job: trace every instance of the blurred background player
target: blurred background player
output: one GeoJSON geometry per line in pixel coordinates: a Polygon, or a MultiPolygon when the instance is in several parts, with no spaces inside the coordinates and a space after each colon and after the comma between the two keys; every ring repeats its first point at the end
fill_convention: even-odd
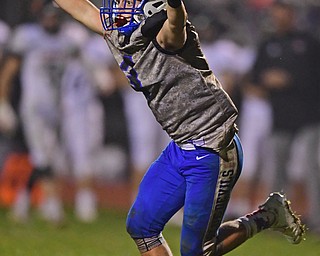
{"type": "MultiPolygon", "coordinates": [[[[0,19],[0,68],[1,70],[3,64],[8,46],[8,42],[11,35],[11,29],[8,24],[4,21],[0,19]]],[[[3,163],[7,154],[9,145],[9,141],[8,134],[6,134],[0,133],[0,162],[3,163]]],[[[6,115],[6,110],[11,111],[7,107],[5,103],[1,102],[0,103],[4,105],[0,107],[0,116],[2,115],[6,115]]],[[[13,123],[15,123],[15,119],[8,122],[15,124],[13,123]]],[[[9,119],[11,115],[9,113],[9,119]]]]}
{"type": "MultiPolygon", "coordinates": [[[[63,219],[63,208],[56,176],[69,168],[75,176],[77,192],[75,200],[75,211],[78,218],[83,221],[93,221],[96,216],[96,199],[93,191],[92,174],[93,170],[90,153],[98,142],[94,138],[94,129],[97,122],[93,120],[96,115],[92,115],[97,104],[89,76],[84,70],[79,53],[79,38],[69,34],[66,24],[62,22],[60,10],[51,4],[47,4],[41,13],[39,21],[24,24],[17,27],[10,44],[10,53],[1,72],[1,98],[8,110],[10,119],[1,117],[0,123],[3,132],[9,132],[14,130],[16,117],[8,102],[13,79],[21,69],[21,102],[19,112],[28,148],[30,152],[32,164],[34,168],[26,188],[18,193],[11,216],[18,221],[25,221],[28,215],[30,201],[30,192],[36,183],[40,183],[45,196],[40,205],[40,211],[43,218],[54,223],[60,223],[63,219]]],[[[77,30],[76,36],[87,34],[77,30]]]]}
{"type": "MultiPolygon", "coordinates": [[[[70,50],[70,42],[65,42],[65,37],[59,36],[60,22],[57,11],[52,7],[48,7],[42,12],[39,23],[30,23],[19,26],[15,31],[10,44],[10,56],[8,56],[1,73],[1,101],[7,103],[10,96],[10,89],[14,78],[18,73],[21,67],[21,77],[22,89],[20,111],[20,116],[23,123],[23,127],[34,168],[27,186],[27,190],[20,191],[17,196],[12,213],[14,219],[19,220],[26,220],[29,208],[29,193],[37,180],[41,180],[45,198],[41,206],[43,217],[49,221],[60,222],[63,217],[62,205],[59,198],[53,174],[54,154],[59,151],[57,148],[57,120],[59,111],[56,103],[62,75],[65,62],[70,50]]],[[[1,120],[2,128],[9,130],[14,129],[15,124],[11,124],[6,120],[1,120]]]]}
{"type": "Polygon", "coordinates": [[[98,212],[98,203],[95,188],[95,181],[96,173],[95,168],[94,155],[98,153],[102,146],[103,124],[103,112],[102,107],[98,98],[96,89],[93,85],[91,74],[87,70],[80,48],[75,50],[66,64],[61,83],[61,116],[60,127],[61,131],[59,141],[60,139],[65,164],[58,169],[68,170],[69,180],[73,180],[75,187],[74,208],[74,212],[78,220],[85,222],[92,222],[97,218],[98,212]]]}

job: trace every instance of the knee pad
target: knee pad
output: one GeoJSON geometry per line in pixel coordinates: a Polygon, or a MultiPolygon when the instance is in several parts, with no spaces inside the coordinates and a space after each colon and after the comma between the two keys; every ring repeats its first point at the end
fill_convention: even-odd
{"type": "Polygon", "coordinates": [[[163,244],[164,244],[165,241],[161,233],[157,236],[155,236],[148,238],[133,238],[137,246],[140,253],[144,253],[153,249],[163,244]]]}

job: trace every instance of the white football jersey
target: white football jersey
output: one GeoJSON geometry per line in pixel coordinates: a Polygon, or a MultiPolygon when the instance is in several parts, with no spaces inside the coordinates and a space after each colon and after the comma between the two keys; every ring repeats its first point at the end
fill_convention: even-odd
{"type": "Polygon", "coordinates": [[[21,75],[22,89],[22,101],[27,100],[36,100],[40,105],[42,101],[46,106],[50,101],[55,105],[52,101],[59,96],[59,90],[62,76],[67,58],[70,52],[73,48],[73,44],[67,39],[63,33],[52,34],[48,33],[38,24],[26,24],[18,27],[14,33],[10,45],[10,52],[22,57],[21,75]]]}

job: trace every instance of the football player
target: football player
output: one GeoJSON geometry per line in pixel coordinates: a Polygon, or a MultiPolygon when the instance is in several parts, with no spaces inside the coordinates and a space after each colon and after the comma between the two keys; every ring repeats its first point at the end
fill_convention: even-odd
{"type": "MultiPolygon", "coordinates": [[[[39,184],[43,192],[43,197],[39,205],[41,217],[54,224],[62,224],[64,220],[64,210],[56,177],[64,172],[69,167],[75,181],[75,213],[80,221],[89,222],[93,221],[97,215],[96,206],[96,196],[93,189],[93,166],[91,155],[98,145],[93,138],[91,131],[96,132],[98,122],[90,122],[94,116],[90,114],[92,108],[96,109],[97,100],[89,78],[88,72],[83,72],[79,59],[75,53],[78,46],[74,37],[69,35],[67,24],[61,17],[61,10],[54,7],[50,3],[43,6],[37,21],[19,25],[15,30],[8,46],[8,54],[0,70],[0,131],[4,134],[12,134],[20,117],[33,168],[32,173],[25,188],[20,188],[13,204],[10,217],[16,221],[23,222],[29,218],[31,197],[30,193],[36,184],[39,184]],[[22,91],[20,105],[16,114],[9,103],[11,89],[14,83],[14,78],[21,68],[21,83],[22,91]],[[68,154],[68,159],[64,159],[64,154],[68,154]]],[[[80,32],[84,29],[77,23],[73,28],[73,33],[80,26],[80,32]]],[[[78,29],[76,34],[80,34],[78,29]]]]}
{"type": "Polygon", "coordinates": [[[181,238],[181,255],[223,255],[236,247],[257,233],[268,228],[276,229],[284,233],[292,243],[300,243],[304,234],[304,228],[298,217],[294,215],[285,196],[279,193],[272,193],[263,205],[257,211],[229,222],[222,223],[231,192],[241,172],[243,157],[235,123],[238,114],[236,108],[209,67],[200,47],[198,36],[194,28],[187,18],[186,8],[181,0],[105,0],[100,10],[87,0],[55,0],[58,5],[89,28],[103,36],[120,67],[127,77],[133,89],[143,94],[154,116],[172,140],[156,161],[152,164],[141,182],[138,194],[129,212],[127,220],[127,231],[136,243],[141,255],[173,255],[162,235],[162,231],[168,221],[180,208],[184,206],[184,217],[181,238]]]}

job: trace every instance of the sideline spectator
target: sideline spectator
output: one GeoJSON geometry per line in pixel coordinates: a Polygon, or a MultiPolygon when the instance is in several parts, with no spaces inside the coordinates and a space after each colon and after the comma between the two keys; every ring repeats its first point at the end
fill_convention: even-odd
{"type": "Polygon", "coordinates": [[[294,6],[284,1],[275,1],[270,10],[274,31],[260,45],[255,64],[252,71],[252,82],[256,85],[256,89],[260,89],[268,95],[272,109],[272,117],[271,150],[272,176],[272,189],[286,191],[293,199],[296,208],[302,213],[305,219],[308,215],[308,196],[318,196],[317,191],[311,191],[307,196],[306,191],[306,181],[308,176],[318,182],[319,168],[314,168],[317,160],[315,155],[316,149],[312,142],[316,141],[319,123],[320,81],[319,73],[320,67],[320,43],[309,34],[297,29],[296,18],[294,6]]]}

